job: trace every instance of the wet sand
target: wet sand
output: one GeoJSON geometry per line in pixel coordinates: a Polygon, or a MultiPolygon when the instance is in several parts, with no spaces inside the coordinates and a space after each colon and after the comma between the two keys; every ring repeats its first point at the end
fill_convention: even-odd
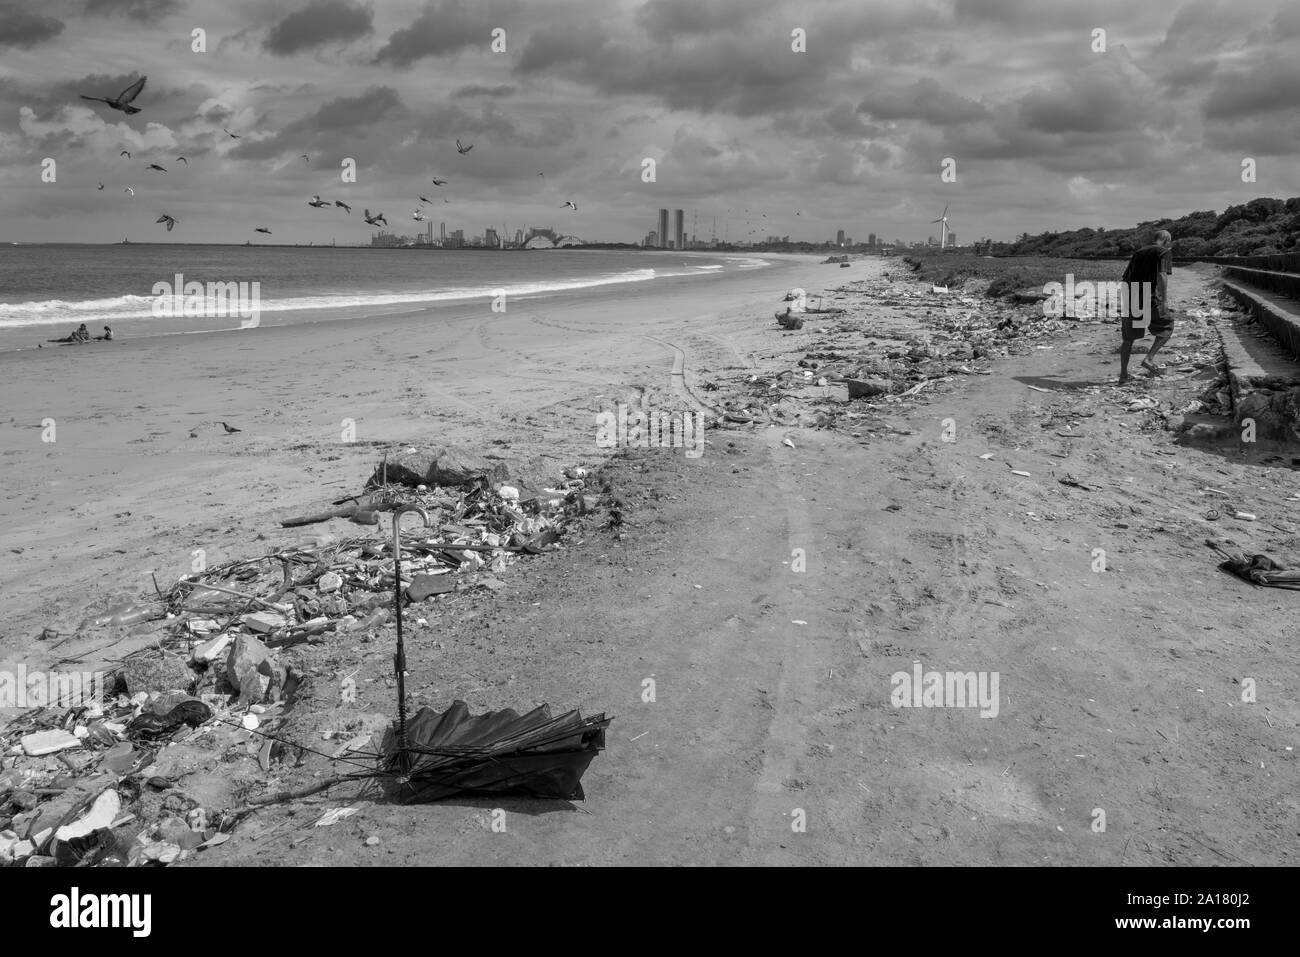
{"type": "Polygon", "coordinates": [[[786,289],[849,277],[814,257],[769,257],[774,266],[713,276],[594,289],[576,294],[507,302],[505,313],[493,313],[488,300],[398,315],[206,334],[154,337],[0,355],[6,405],[0,421],[5,480],[0,498],[0,551],[10,569],[0,607],[0,655],[9,660],[18,651],[35,666],[46,656],[31,640],[45,627],[72,630],[90,608],[151,592],[151,572],[163,583],[189,571],[196,548],[211,563],[248,555],[259,534],[296,542],[293,529],[279,535],[278,520],[358,491],[384,451],[410,444],[462,444],[495,451],[511,462],[527,462],[537,481],[553,480],[564,463],[596,460],[605,454],[595,446],[595,413],[668,381],[683,334],[702,333],[709,353],[693,353],[696,366],[740,361],[721,333],[765,328],[786,289]],[[54,442],[42,442],[48,420],[54,420],[54,442]],[[228,435],[221,421],[242,430],[228,435]]]}

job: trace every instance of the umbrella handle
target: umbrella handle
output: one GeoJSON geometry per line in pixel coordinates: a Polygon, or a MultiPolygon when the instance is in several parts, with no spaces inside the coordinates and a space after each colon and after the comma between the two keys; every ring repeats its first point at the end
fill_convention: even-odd
{"type": "Polygon", "coordinates": [[[400,567],[400,524],[402,516],[408,512],[414,512],[420,515],[425,527],[431,526],[432,522],[427,511],[423,507],[407,505],[393,511],[393,546],[394,568],[395,616],[397,632],[397,642],[394,664],[396,675],[398,699],[398,718],[397,741],[399,760],[405,762],[406,744],[406,709],[404,676],[406,664],[402,624],[402,593],[400,567]]]}

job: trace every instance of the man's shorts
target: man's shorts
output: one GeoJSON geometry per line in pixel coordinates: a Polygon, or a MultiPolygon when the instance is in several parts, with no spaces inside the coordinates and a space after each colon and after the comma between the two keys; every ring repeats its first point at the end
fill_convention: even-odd
{"type": "Polygon", "coordinates": [[[1134,325],[1135,318],[1140,324],[1142,317],[1124,316],[1122,320],[1122,338],[1127,341],[1136,340],[1144,338],[1149,334],[1157,338],[1171,336],[1174,326],[1174,322],[1171,312],[1163,303],[1151,302],[1151,316],[1149,324],[1144,327],[1134,325]]]}

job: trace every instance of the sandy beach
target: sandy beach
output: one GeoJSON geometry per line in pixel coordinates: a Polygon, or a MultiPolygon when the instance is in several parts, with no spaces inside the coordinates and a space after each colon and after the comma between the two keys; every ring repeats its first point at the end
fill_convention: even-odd
{"type": "Polygon", "coordinates": [[[595,414],[646,391],[667,389],[677,349],[689,348],[693,368],[740,362],[735,347],[750,348],[758,331],[755,316],[769,316],[786,289],[823,279],[831,269],[816,257],[770,256],[773,266],[733,274],[601,288],[578,294],[507,302],[503,314],[484,301],[396,315],[205,334],[123,338],[109,344],[0,353],[6,400],[2,423],[5,485],[0,504],[0,549],[10,558],[0,630],[0,655],[32,654],[31,639],[47,627],[67,631],[91,608],[152,590],[150,574],[169,581],[190,570],[192,550],[202,548],[209,564],[244,556],[251,542],[283,518],[356,491],[384,452],[408,444],[464,444],[479,448],[495,440],[510,461],[530,463],[535,481],[552,480],[562,463],[597,460],[595,414]],[[54,443],[41,441],[46,419],[55,420],[54,443]],[[345,419],[355,423],[355,440],[344,441],[345,419]],[[227,435],[222,420],[242,431],[227,435]]]}
{"type": "MultiPolygon", "coordinates": [[[[1243,682],[1284,689],[1297,668],[1291,592],[1258,589],[1218,570],[1204,538],[1225,535],[1278,556],[1300,548],[1290,470],[1276,451],[1178,446],[1157,411],[1180,408],[1215,379],[1216,336],[1205,318],[1183,324],[1169,377],[1115,387],[1115,326],[1094,321],[1037,327],[1033,311],[930,290],[896,264],[864,259],[845,270],[794,258],[780,267],[642,296],[641,289],[488,315],[469,309],[434,325],[416,316],[121,344],[120,349],[2,358],[16,398],[5,471],[27,479],[6,485],[4,547],[17,574],[6,584],[5,652],[37,667],[103,668],[156,641],[156,626],[91,630],[92,639],[36,641],[42,627],[70,630],[83,615],[187,572],[193,548],[215,563],[349,527],[345,521],[281,530],[278,521],[357,491],[386,447],[455,441],[499,454],[522,484],[551,481],[561,465],[602,459],[593,441],[595,413],[644,390],[658,404],[700,395],[717,408],[758,410],[758,422],[710,430],[702,457],[655,449],[619,451],[596,475],[626,518],[617,531],[590,518],[554,552],[513,563],[492,590],[468,585],[409,611],[407,637],[410,706],[531,709],[541,704],[614,715],[606,747],[585,775],[583,814],[570,802],[490,797],[407,806],[368,801],[348,785],[242,817],[229,841],[181,865],[343,864],[1286,865],[1294,858],[1289,792],[1300,711],[1283,689],[1246,704],[1243,682]],[[840,365],[899,353],[915,335],[944,346],[937,322],[977,311],[1022,322],[999,359],[958,360],[921,390],[862,403],[817,378],[840,365]],[[1001,685],[989,709],[899,706],[890,696],[898,675],[936,668],[997,673],[1001,685]],[[771,317],[784,291],[798,285],[843,311],[783,332],[771,317]],[[41,446],[34,423],[49,415],[60,423],[56,447],[41,446]],[[331,434],[344,416],[357,419],[358,441],[344,444],[331,434]],[[312,823],[345,804],[359,813],[326,830],[312,823]],[[1259,521],[1231,521],[1231,507],[1249,510],[1259,521]]],[[[393,714],[392,624],[287,652],[311,684],[274,727],[307,749],[297,762],[273,758],[248,731],[202,728],[158,752],[150,768],[210,812],[277,788],[318,784],[339,767],[320,751],[323,727],[393,714]],[[356,700],[339,703],[339,680],[355,680],[356,700]]],[[[1170,286],[1176,309],[1201,313],[1215,300],[1207,269],[1178,270],[1170,286]]]]}

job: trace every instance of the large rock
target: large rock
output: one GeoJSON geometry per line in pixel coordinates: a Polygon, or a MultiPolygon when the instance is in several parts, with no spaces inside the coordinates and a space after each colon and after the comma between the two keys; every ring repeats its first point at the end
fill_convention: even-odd
{"type": "Polygon", "coordinates": [[[790,330],[798,330],[802,328],[804,321],[803,313],[798,313],[788,308],[784,313],[775,313],[776,320],[781,327],[790,330]]]}
{"type": "Polygon", "coordinates": [[[71,733],[61,729],[53,729],[24,735],[21,739],[20,743],[25,754],[29,756],[42,756],[81,746],[81,740],[71,733]]]}
{"type": "MultiPolygon", "coordinates": [[[[500,482],[508,477],[506,466],[499,461],[490,459],[462,447],[442,446],[411,452],[403,452],[387,461],[386,474],[388,482],[410,486],[428,485],[459,486],[471,485],[483,477],[490,482],[500,482]]],[[[385,479],[385,467],[381,462],[370,479],[371,486],[381,485],[385,479]]]]}
{"type": "Polygon", "coordinates": [[[891,384],[888,380],[874,379],[848,379],[846,382],[849,398],[868,398],[888,394],[891,390],[891,384]]]}
{"type": "Polygon", "coordinates": [[[231,648],[226,663],[226,680],[240,692],[239,704],[246,706],[263,703],[274,698],[274,693],[279,689],[273,686],[280,677],[274,653],[253,635],[239,635],[231,648]]]}
{"type": "Polygon", "coordinates": [[[123,662],[121,673],[129,694],[133,695],[139,692],[148,692],[178,690],[188,691],[193,684],[195,676],[185,659],[177,655],[151,650],[130,656],[123,662]]]}

